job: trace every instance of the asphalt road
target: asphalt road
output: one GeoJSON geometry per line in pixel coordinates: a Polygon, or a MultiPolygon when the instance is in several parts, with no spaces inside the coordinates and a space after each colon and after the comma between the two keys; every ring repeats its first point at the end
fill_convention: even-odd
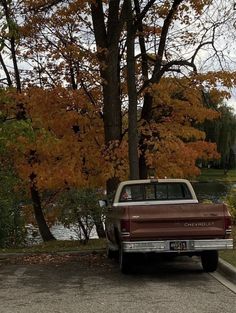
{"type": "Polygon", "coordinates": [[[236,306],[236,294],[225,287],[207,273],[203,273],[200,264],[190,259],[184,259],[172,261],[160,260],[139,260],[134,273],[127,276],[120,273],[117,265],[114,261],[106,260],[104,256],[96,256],[88,256],[68,258],[66,262],[61,259],[51,264],[45,264],[49,261],[39,264],[30,264],[32,260],[22,260],[8,264],[0,264],[0,313],[71,313],[75,312],[84,313],[116,312],[151,313],[168,312],[179,313],[203,313],[233,313],[236,306]]]}

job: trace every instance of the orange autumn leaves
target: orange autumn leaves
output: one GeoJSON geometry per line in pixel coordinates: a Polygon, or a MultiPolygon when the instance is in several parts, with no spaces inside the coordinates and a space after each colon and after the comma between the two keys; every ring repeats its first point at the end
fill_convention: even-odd
{"type": "MultiPolygon", "coordinates": [[[[32,88],[27,90],[23,93],[14,95],[14,99],[15,103],[22,103],[26,113],[26,119],[24,123],[27,130],[18,135],[15,141],[10,143],[15,165],[21,178],[26,182],[31,174],[35,173],[37,186],[41,190],[51,190],[74,186],[78,187],[83,186],[104,186],[106,181],[113,172],[113,168],[112,164],[115,163],[117,171],[119,168],[116,154],[124,155],[120,151],[123,145],[109,148],[104,148],[103,123],[101,109],[87,102],[86,98],[80,90],[74,91],[60,87],[49,90],[45,90],[38,88],[32,88]],[[111,150],[113,155],[110,159],[111,150]]],[[[17,109],[17,105],[12,106],[12,114],[16,114],[17,109]]]]}
{"type": "Polygon", "coordinates": [[[213,143],[205,142],[205,133],[200,130],[198,126],[206,119],[211,120],[219,118],[219,113],[211,109],[207,108],[203,105],[203,94],[201,89],[195,87],[189,80],[185,79],[177,80],[167,78],[162,80],[160,84],[153,86],[151,91],[153,95],[154,99],[153,119],[149,124],[142,122],[141,132],[145,135],[146,139],[145,144],[147,145],[146,158],[147,164],[154,169],[158,177],[192,177],[200,174],[200,170],[196,165],[197,160],[201,161],[212,160],[221,157],[216,150],[216,145],[213,143]]]}
{"type": "MultiPolygon", "coordinates": [[[[25,182],[29,181],[29,176],[34,172],[39,190],[54,190],[73,186],[77,187],[86,186],[92,186],[96,187],[105,186],[106,180],[114,176],[124,180],[129,177],[128,154],[128,139],[124,134],[122,142],[111,142],[108,146],[104,146],[104,136],[102,108],[88,102],[86,95],[80,90],[71,90],[61,87],[51,89],[29,88],[21,94],[14,94],[10,112],[7,113],[14,116],[19,108],[19,103],[23,105],[25,112],[24,131],[18,133],[15,140],[9,143],[8,147],[12,152],[15,166],[20,176],[25,182]]],[[[188,80],[175,81],[171,79],[163,79],[161,83],[152,87],[152,93],[155,101],[152,121],[148,124],[140,120],[139,134],[144,134],[146,139],[145,143],[147,148],[145,155],[148,166],[154,168],[158,177],[188,177],[198,175],[200,171],[196,165],[196,160],[210,160],[219,157],[215,144],[204,142],[205,134],[195,127],[206,119],[218,118],[218,113],[203,106],[202,91],[189,84],[188,80]]]]}

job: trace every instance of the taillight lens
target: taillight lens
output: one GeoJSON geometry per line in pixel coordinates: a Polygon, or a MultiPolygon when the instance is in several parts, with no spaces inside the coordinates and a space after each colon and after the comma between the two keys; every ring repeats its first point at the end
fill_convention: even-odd
{"type": "Polygon", "coordinates": [[[230,235],[232,230],[232,220],[230,214],[229,216],[225,216],[225,231],[226,235],[230,235]]]}
{"type": "Polygon", "coordinates": [[[121,220],[120,223],[121,228],[121,232],[130,232],[130,221],[128,220],[121,220]]]}
{"type": "Polygon", "coordinates": [[[130,220],[121,220],[120,222],[121,236],[123,240],[128,240],[130,237],[130,220]]]}

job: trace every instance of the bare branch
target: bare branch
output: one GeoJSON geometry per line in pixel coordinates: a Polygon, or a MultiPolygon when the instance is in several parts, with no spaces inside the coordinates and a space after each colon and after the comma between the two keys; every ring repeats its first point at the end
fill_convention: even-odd
{"type": "Polygon", "coordinates": [[[13,85],[12,82],[9,72],[4,61],[2,57],[2,55],[0,52],[0,62],[2,66],[4,73],[5,73],[8,86],[11,87],[13,85]]]}
{"type": "Polygon", "coordinates": [[[156,63],[154,68],[152,80],[154,81],[158,81],[159,77],[159,73],[161,66],[165,48],[166,44],[167,36],[173,17],[177,10],[179,5],[184,1],[182,0],[174,0],[173,4],[170,10],[165,19],[162,29],[158,51],[156,63]]]}
{"type": "Polygon", "coordinates": [[[68,3],[68,1],[66,0],[46,0],[44,4],[42,3],[43,4],[32,3],[34,4],[30,7],[29,8],[30,11],[37,12],[45,12],[51,9],[55,6],[62,3],[68,3]]]}

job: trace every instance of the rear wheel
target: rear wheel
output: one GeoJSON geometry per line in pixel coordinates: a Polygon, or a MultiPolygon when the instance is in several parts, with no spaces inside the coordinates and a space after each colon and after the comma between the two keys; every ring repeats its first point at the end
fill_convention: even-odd
{"type": "Polygon", "coordinates": [[[120,248],[119,255],[119,265],[120,269],[123,274],[129,274],[131,271],[132,264],[131,263],[131,257],[130,253],[126,253],[121,249],[120,248]]]}
{"type": "Polygon", "coordinates": [[[201,255],[201,261],[203,269],[206,272],[212,272],[216,271],[216,270],[218,266],[218,251],[203,251],[201,255]]]}
{"type": "Polygon", "coordinates": [[[107,250],[106,253],[108,258],[111,259],[116,259],[118,260],[119,251],[117,250],[113,250],[108,247],[110,246],[107,246],[107,250]]]}

